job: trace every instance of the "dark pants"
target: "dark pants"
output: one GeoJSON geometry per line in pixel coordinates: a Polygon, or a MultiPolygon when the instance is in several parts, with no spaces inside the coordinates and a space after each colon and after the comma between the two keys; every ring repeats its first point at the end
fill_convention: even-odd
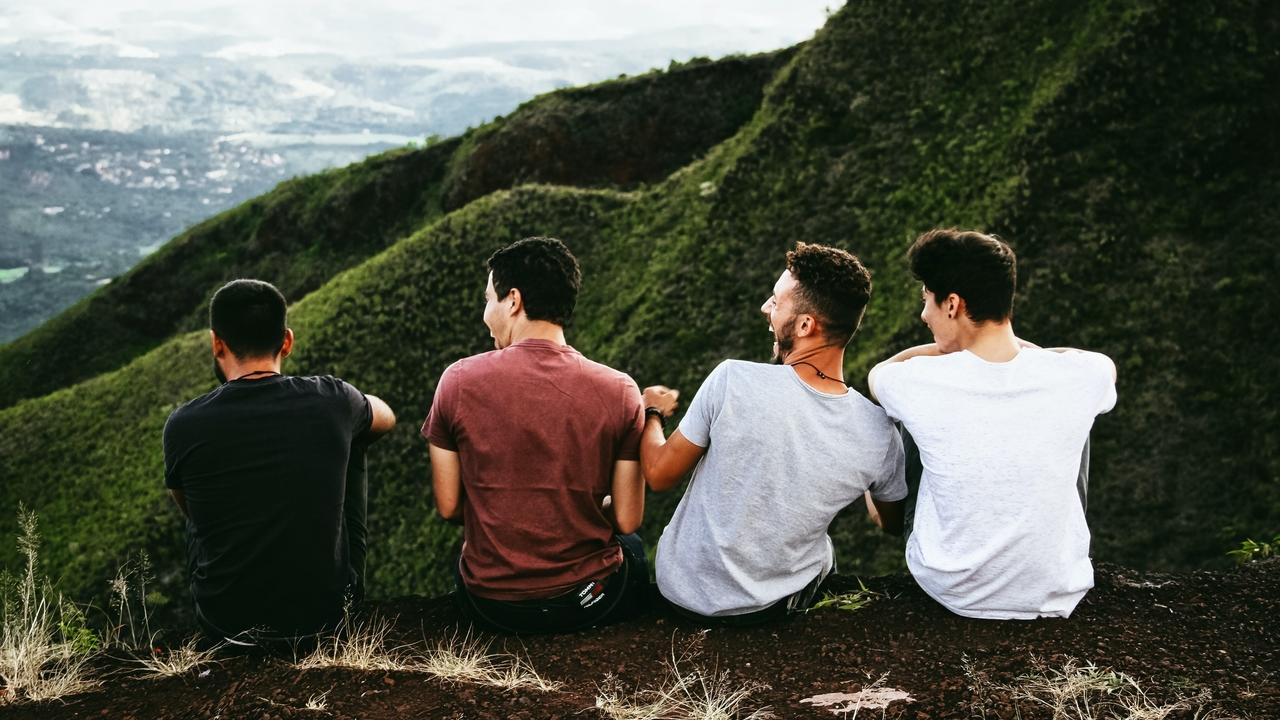
{"type": "Polygon", "coordinates": [[[588,580],[571,590],[556,597],[518,601],[501,601],[479,597],[469,592],[462,580],[458,561],[454,563],[456,596],[463,609],[479,627],[492,632],[514,634],[566,633],[620,621],[634,616],[643,610],[648,594],[648,569],[642,542],[637,534],[615,536],[622,549],[623,563],[608,577],[588,580]]]}
{"type": "Polygon", "coordinates": [[[744,614],[724,616],[704,616],[686,609],[668,600],[667,605],[677,614],[702,625],[726,627],[748,627],[780,620],[806,612],[820,596],[827,580],[837,574],[834,566],[829,574],[817,576],[805,587],[762,610],[744,614]]]}
{"type": "MultiPolygon", "coordinates": [[[[909,537],[912,530],[919,488],[923,470],[919,450],[910,433],[899,423],[905,454],[906,482],[909,490],[904,509],[904,538],[909,537]]],[[[1087,436],[1082,451],[1077,480],[1077,489],[1082,508],[1087,512],[1087,498],[1091,439],[1087,436]]]]}

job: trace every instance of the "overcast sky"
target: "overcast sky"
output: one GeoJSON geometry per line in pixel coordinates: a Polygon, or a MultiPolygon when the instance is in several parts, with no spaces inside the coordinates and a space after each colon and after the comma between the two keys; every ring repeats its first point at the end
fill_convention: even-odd
{"type": "Polygon", "coordinates": [[[105,0],[0,0],[0,45],[32,40],[74,45],[111,44],[123,54],[146,57],[184,51],[175,39],[200,38],[187,51],[228,56],[320,51],[347,55],[388,56],[484,42],[595,40],[681,32],[703,40],[709,49],[732,47],[745,52],[777,48],[808,38],[824,23],[826,9],[838,7],[840,0],[546,0],[537,3],[526,0],[433,0],[361,0],[105,0]]]}

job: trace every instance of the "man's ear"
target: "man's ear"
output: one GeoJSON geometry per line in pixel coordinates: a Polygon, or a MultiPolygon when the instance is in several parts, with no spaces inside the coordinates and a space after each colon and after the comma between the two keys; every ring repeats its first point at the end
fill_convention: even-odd
{"type": "Polygon", "coordinates": [[[818,324],[817,320],[814,316],[807,314],[800,314],[794,331],[796,337],[805,337],[817,334],[818,330],[818,324]]]}
{"type": "Polygon", "coordinates": [[[279,355],[281,360],[288,357],[291,353],[294,341],[294,333],[291,328],[287,327],[279,355]]]}
{"type": "Polygon", "coordinates": [[[965,300],[955,293],[950,293],[944,301],[944,308],[947,312],[950,319],[955,319],[965,316],[965,300]]]}
{"type": "Polygon", "coordinates": [[[502,302],[506,303],[509,314],[513,316],[524,313],[523,300],[520,290],[517,288],[512,288],[509,292],[507,298],[502,302]]]}
{"type": "Polygon", "coordinates": [[[210,331],[211,348],[213,356],[217,358],[222,358],[228,353],[229,349],[221,338],[220,339],[212,329],[210,331]]]}

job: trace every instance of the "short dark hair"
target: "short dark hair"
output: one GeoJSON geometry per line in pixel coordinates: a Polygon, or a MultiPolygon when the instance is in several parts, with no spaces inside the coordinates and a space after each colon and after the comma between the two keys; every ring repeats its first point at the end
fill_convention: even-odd
{"type": "Polygon", "coordinates": [[[531,320],[541,320],[564,326],[571,320],[581,284],[581,270],[575,257],[559,239],[546,237],[531,237],[516,242],[493,253],[487,261],[488,269],[493,273],[493,284],[498,298],[502,299],[513,289],[519,289],[527,317],[531,320]]]}
{"type": "Polygon", "coordinates": [[[860,324],[872,290],[871,274],[853,254],[833,247],[798,242],[794,250],[787,252],[787,269],[797,281],[796,297],[797,311],[817,315],[825,337],[845,345],[852,339],[860,324]]]}
{"type": "Polygon", "coordinates": [[[931,230],[919,236],[908,251],[911,272],[934,296],[939,305],[953,292],[963,299],[968,317],[975,322],[1002,321],[1011,318],[1016,281],[1016,257],[1011,247],[996,236],[973,231],[946,228],[931,230]]]}
{"type": "Polygon", "coordinates": [[[279,290],[270,283],[252,279],[237,279],[224,285],[214,294],[209,307],[210,327],[237,358],[257,358],[277,355],[283,346],[286,330],[286,302],[279,290]]]}

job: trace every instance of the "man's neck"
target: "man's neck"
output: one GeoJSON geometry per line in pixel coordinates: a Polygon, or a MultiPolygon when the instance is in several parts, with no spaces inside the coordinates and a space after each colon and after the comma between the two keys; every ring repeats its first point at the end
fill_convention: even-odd
{"type": "Polygon", "coordinates": [[[279,357],[238,360],[233,357],[224,362],[223,372],[230,381],[248,377],[252,379],[272,374],[280,374],[283,360],[279,357]]]}
{"type": "Polygon", "coordinates": [[[550,341],[560,345],[567,344],[562,326],[550,322],[537,320],[527,320],[522,322],[518,322],[512,330],[510,344],[512,345],[525,340],[541,340],[550,341]]]}
{"type": "Polygon", "coordinates": [[[783,363],[793,367],[800,379],[814,389],[831,394],[840,394],[846,387],[843,374],[844,347],[815,343],[811,345],[801,345],[795,348],[783,358],[783,363]]]}
{"type": "Polygon", "coordinates": [[[962,349],[966,350],[986,361],[996,363],[1008,362],[1018,355],[1020,347],[1010,321],[1006,320],[1001,322],[987,322],[975,325],[971,333],[962,343],[962,349]]]}

